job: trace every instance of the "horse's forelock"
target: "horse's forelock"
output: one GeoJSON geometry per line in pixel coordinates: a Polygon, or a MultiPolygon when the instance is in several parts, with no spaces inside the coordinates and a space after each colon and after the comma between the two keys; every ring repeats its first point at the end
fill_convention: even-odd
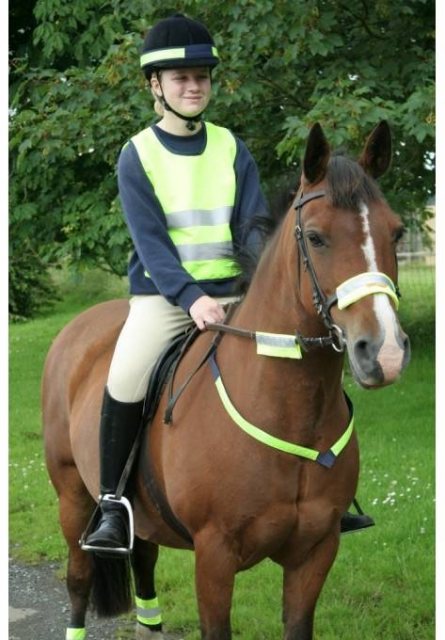
{"type": "Polygon", "coordinates": [[[359,164],[346,156],[337,153],[332,155],[329,161],[327,171],[327,194],[333,206],[344,209],[359,210],[362,204],[368,204],[383,197],[376,182],[369,176],[365,172],[359,164]]]}

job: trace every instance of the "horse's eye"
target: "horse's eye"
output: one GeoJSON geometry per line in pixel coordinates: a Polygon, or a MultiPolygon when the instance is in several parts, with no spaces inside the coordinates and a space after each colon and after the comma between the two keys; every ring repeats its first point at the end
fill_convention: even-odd
{"type": "Polygon", "coordinates": [[[314,248],[318,248],[324,246],[325,244],[324,240],[323,239],[319,234],[314,231],[309,231],[307,234],[307,239],[314,248]]]}
{"type": "Polygon", "coordinates": [[[405,234],[406,230],[407,229],[403,226],[402,226],[395,230],[395,231],[393,235],[393,239],[395,244],[399,243],[402,239],[405,234]]]}

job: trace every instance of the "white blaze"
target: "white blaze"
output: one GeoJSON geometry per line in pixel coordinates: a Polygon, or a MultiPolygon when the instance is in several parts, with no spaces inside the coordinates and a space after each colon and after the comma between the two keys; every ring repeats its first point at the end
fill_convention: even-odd
{"type": "MultiPolygon", "coordinates": [[[[373,294],[373,308],[383,336],[383,343],[378,358],[379,363],[383,370],[385,378],[395,376],[400,372],[403,358],[403,351],[398,344],[396,332],[398,331],[398,325],[395,312],[387,295],[383,293],[373,294]]],[[[364,241],[361,247],[364,254],[368,270],[378,272],[379,270],[377,263],[374,242],[371,234],[369,220],[369,211],[366,205],[362,203],[359,211],[362,223],[364,237],[364,241]]]]}

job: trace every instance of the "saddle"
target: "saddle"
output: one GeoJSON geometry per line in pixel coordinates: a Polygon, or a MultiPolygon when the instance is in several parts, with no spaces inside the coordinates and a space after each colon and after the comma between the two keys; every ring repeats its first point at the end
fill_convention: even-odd
{"type": "Polygon", "coordinates": [[[196,327],[194,330],[181,333],[173,339],[161,353],[151,374],[145,398],[143,420],[144,424],[151,423],[158,406],[165,387],[169,381],[173,382],[174,372],[182,357],[189,347],[195,340],[200,332],[196,327]]]}

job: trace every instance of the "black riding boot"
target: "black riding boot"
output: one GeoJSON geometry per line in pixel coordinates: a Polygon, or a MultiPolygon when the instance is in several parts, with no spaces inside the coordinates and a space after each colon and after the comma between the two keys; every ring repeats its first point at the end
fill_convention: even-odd
{"type": "Polygon", "coordinates": [[[128,499],[130,491],[126,488],[127,500],[113,501],[122,473],[129,456],[141,423],[144,402],[128,403],[120,402],[112,398],[106,388],[104,394],[101,416],[100,431],[100,468],[101,514],[95,530],[88,536],[82,546],[85,550],[98,551],[109,554],[124,553],[128,550],[130,542],[129,513],[131,507],[128,499]],[[107,495],[112,496],[108,499],[101,499],[107,495]]]}
{"type": "Polygon", "coordinates": [[[357,514],[347,512],[342,516],[341,521],[341,533],[350,533],[358,531],[375,525],[374,520],[369,516],[365,514],[358,503],[356,499],[354,499],[353,504],[357,510],[357,514]]]}

